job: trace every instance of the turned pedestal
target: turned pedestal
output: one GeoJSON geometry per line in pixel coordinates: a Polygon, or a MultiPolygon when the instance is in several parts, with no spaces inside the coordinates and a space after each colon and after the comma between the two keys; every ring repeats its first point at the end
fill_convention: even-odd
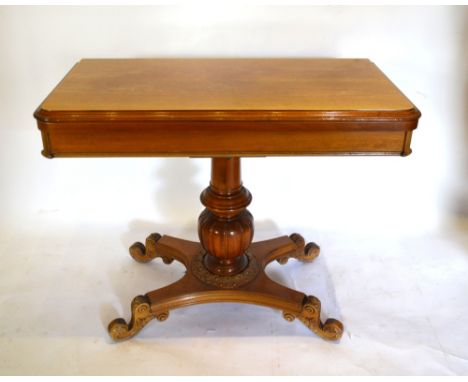
{"type": "Polygon", "coordinates": [[[214,302],[232,302],[256,304],[282,310],[285,320],[292,321],[297,318],[313,331],[324,339],[335,340],[339,339],[343,332],[343,326],[338,320],[329,319],[322,323],[320,319],[320,301],[315,297],[290,289],[271,280],[265,273],[265,267],[272,261],[276,260],[284,265],[291,257],[309,263],[319,255],[319,247],[314,243],[305,244],[304,240],[298,233],[252,244],[254,230],[253,217],[246,208],[250,203],[252,198],[250,192],[242,185],[240,173],[240,160],[237,156],[228,158],[212,158],[211,184],[201,193],[201,201],[206,208],[199,217],[198,228],[200,243],[188,241],[154,233],[147,238],[145,245],[138,242],[131,246],[130,254],[137,261],[146,263],[160,256],[167,265],[175,259],[185,265],[186,273],[183,278],[171,285],[134,298],[131,306],[132,316],[129,323],[119,317],[109,324],[108,330],[112,338],[116,340],[126,339],[136,334],[153,318],[163,321],[167,319],[171,310],[190,305],[214,302]]]}

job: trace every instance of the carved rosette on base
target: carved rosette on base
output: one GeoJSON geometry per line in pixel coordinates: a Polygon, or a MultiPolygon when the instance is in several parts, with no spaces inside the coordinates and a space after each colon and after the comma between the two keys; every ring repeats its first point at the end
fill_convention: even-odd
{"type": "Polygon", "coordinates": [[[203,283],[223,289],[232,289],[240,287],[254,280],[257,276],[260,270],[258,263],[255,257],[248,253],[247,252],[248,265],[242,272],[232,275],[225,276],[212,273],[205,267],[204,262],[205,253],[201,253],[195,257],[192,263],[191,271],[196,278],[203,283]]]}

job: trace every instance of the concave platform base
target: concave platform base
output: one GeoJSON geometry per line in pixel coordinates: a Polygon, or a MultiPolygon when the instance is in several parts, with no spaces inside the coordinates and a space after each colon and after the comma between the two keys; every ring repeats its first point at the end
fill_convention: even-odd
{"type": "Polygon", "coordinates": [[[230,302],[256,304],[281,310],[285,319],[290,322],[297,318],[311,330],[321,337],[328,340],[338,340],[343,334],[343,325],[336,319],[327,319],[324,324],[320,319],[321,305],[317,298],[280,285],[269,278],[264,271],[267,264],[275,260],[283,264],[292,258],[307,262],[311,261],[319,255],[319,247],[313,243],[306,245],[303,238],[298,234],[252,243],[247,250],[248,265],[241,272],[234,275],[218,275],[209,271],[204,265],[204,259],[206,252],[199,243],[152,233],[146,240],[146,245],[135,243],[130,249],[130,253],[134,259],[140,262],[148,262],[160,256],[167,265],[175,259],[184,264],[187,270],[185,275],[178,281],[168,286],[134,298],[131,306],[132,316],[129,324],[122,318],[114,319],[108,326],[109,335],[115,340],[122,340],[134,336],[150,321],[155,318],[160,321],[166,320],[171,310],[192,305],[214,302],[230,302]]]}

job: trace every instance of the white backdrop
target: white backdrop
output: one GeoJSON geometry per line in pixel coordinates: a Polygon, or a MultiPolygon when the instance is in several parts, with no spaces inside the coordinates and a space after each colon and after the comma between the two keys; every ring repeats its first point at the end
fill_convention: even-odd
{"type": "Polygon", "coordinates": [[[245,160],[244,183],[253,193],[255,200],[251,208],[258,220],[270,219],[280,226],[335,228],[400,231],[433,229],[439,225],[449,208],[453,209],[452,198],[461,193],[463,175],[466,187],[466,169],[461,168],[466,118],[464,111],[467,101],[462,84],[466,79],[466,29],[466,12],[465,8],[433,7],[348,7],[290,7],[214,8],[208,5],[191,8],[161,7],[47,7],[5,8],[0,11],[1,76],[0,101],[2,117],[1,130],[3,146],[2,155],[2,221],[8,216],[22,222],[41,211],[55,211],[64,218],[120,221],[137,216],[155,220],[192,223],[199,211],[198,194],[208,181],[210,160],[125,159],[121,160],[45,160],[39,156],[41,141],[30,114],[76,61],[84,57],[133,57],[190,56],[243,57],[286,56],[367,57],[374,61],[420,109],[423,115],[413,141],[413,155],[407,158],[282,158],[245,160]],[[155,193],[163,187],[172,187],[171,191],[161,203],[155,203],[155,193]],[[290,192],[296,196],[287,203],[280,203],[290,192]],[[282,180],[279,184],[272,179],[273,174],[282,180]],[[170,185],[165,182],[174,175],[170,185]],[[157,173],[167,171],[166,176],[157,173]]]}
{"type": "MultiPolygon", "coordinates": [[[[3,317],[16,303],[19,313],[30,297],[19,297],[11,291],[29,290],[23,282],[41,280],[54,266],[46,261],[49,254],[67,270],[73,264],[97,275],[113,262],[132,267],[124,251],[135,240],[142,240],[153,230],[196,239],[196,220],[201,210],[199,194],[209,181],[209,160],[181,158],[47,159],[40,156],[41,140],[31,113],[75,62],[82,58],[115,57],[366,57],[375,62],[423,113],[413,137],[413,154],[408,157],[356,157],[260,158],[243,160],[243,181],[254,197],[250,209],[256,220],[256,239],[297,231],[328,248],[331,283],[335,283],[338,304],[344,312],[347,296],[341,295],[333,268],[342,263],[343,272],[355,266],[362,272],[370,254],[377,257],[382,246],[411,247],[419,243],[437,259],[441,247],[456,254],[458,270],[467,270],[466,218],[468,214],[467,131],[467,34],[468,16],[467,7],[220,7],[202,4],[195,7],[0,7],[0,229],[0,248],[4,266],[12,272],[1,283],[3,317]],[[98,257],[108,259],[100,264],[88,264],[98,257]],[[430,242],[448,236],[447,242],[430,242]]],[[[119,288],[109,304],[127,317],[131,296],[157,287],[150,277],[136,288],[142,268],[130,268],[134,278],[121,280],[129,289],[119,288]]],[[[16,355],[32,347],[25,342],[10,351],[3,366],[6,373],[62,372],[67,368],[50,369],[34,357],[18,367],[16,355]]],[[[343,369],[330,370],[305,364],[296,373],[378,373],[419,372],[408,365],[391,363],[381,367],[377,365],[370,371],[344,363],[343,369]]],[[[22,324],[0,323],[2,341],[10,340],[30,322],[24,318],[22,324]]],[[[96,373],[86,357],[76,358],[70,372],[96,373]]],[[[39,349],[48,338],[35,324],[22,340],[34,338],[39,349]]],[[[165,371],[153,365],[144,372],[195,373],[210,369],[170,368],[165,371]]],[[[447,366],[433,373],[467,372],[466,363],[447,366]]],[[[104,322],[113,315],[101,311],[103,326],[87,337],[105,338],[104,322]]],[[[68,285],[72,281],[57,270],[46,277],[68,285]]],[[[382,278],[387,266],[384,262],[368,276],[382,278]]],[[[468,350],[455,344],[451,352],[468,359],[468,350]]],[[[267,362],[262,372],[285,373],[294,369],[275,369],[267,362]]],[[[461,274],[455,295],[468,290],[461,274]]],[[[44,306],[37,305],[37,321],[46,314],[44,306]]],[[[46,289],[40,296],[47,302],[53,290],[46,289]]],[[[234,369],[221,369],[212,373],[239,372],[234,369]]],[[[120,372],[138,372],[129,365],[120,372]]],[[[351,293],[343,279],[344,294],[351,293]]],[[[358,278],[346,281],[359,285],[358,278]]],[[[90,328],[95,318],[89,314],[90,328]]],[[[441,328],[446,317],[440,317],[441,328]]]]}

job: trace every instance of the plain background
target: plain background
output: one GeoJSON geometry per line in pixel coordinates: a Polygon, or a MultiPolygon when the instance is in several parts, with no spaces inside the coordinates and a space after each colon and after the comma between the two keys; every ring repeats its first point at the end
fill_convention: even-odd
{"type": "Polygon", "coordinates": [[[17,374],[468,374],[468,348],[462,338],[468,338],[466,301],[468,261],[468,66],[468,9],[464,7],[253,6],[221,7],[200,4],[195,7],[66,7],[0,7],[0,261],[0,373],[17,374]],[[128,319],[131,297],[165,285],[181,276],[183,269],[179,265],[163,266],[159,260],[144,266],[134,263],[127,254],[127,247],[154,231],[196,239],[196,220],[201,210],[199,194],[209,181],[209,160],[181,158],[45,159],[40,154],[42,142],[31,113],[72,66],[82,58],[117,58],[184,57],[314,57],[371,58],[423,113],[419,126],[413,135],[413,154],[408,157],[319,157],[259,158],[243,160],[243,181],[254,197],[250,209],[256,220],[255,240],[296,232],[322,245],[322,255],[313,265],[289,264],[282,268],[272,266],[272,277],[322,299],[325,315],[343,320],[347,331],[339,344],[324,343],[299,325],[284,322],[279,311],[222,303],[179,310],[165,323],[154,322],[133,341],[115,345],[106,338],[106,323],[121,314],[128,319]]]}

